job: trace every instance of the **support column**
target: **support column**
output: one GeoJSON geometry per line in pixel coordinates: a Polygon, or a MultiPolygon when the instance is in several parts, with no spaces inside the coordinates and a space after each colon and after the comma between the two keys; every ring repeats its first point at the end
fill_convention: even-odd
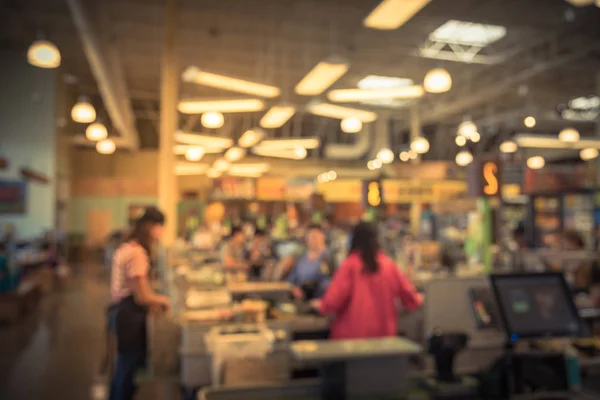
{"type": "Polygon", "coordinates": [[[176,238],[177,216],[177,202],[179,197],[177,179],[175,173],[174,136],[178,123],[177,105],[179,82],[179,64],[177,48],[178,34],[178,25],[180,5],[180,0],[166,0],[165,19],[166,30],[165,35],[165,45],[162,57],[161,85],[159,149],[158,164],[158,195],[159,207],[165,214],[167,220],[164,238],[164,244],[169,247],[176,238]]]}
{"type": "MultiPolygon", "coordinates": [[[[410,139],[409,146],[413,139],[421,135],[421,118],[418,103],[410,107],[410,139]]],[[[414,235],[418,235],[420,230],[421,220],[421,215],[423,204],[418,200],[413,200],[411,203],[410,217],[411,231],[414,235]]],[[[415,165],[420,163],[420,155],[414,160],[411,163],[415,165]]]]}

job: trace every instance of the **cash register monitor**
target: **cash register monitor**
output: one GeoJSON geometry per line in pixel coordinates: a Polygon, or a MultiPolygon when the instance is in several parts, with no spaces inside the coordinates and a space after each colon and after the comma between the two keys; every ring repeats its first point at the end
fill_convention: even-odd
{"type": "Polygon", "coordinates": [[[583,325],[579,317],[577,309],[571,296],[566,282],[562,273],[532,273],[524,274],[491,275],[491,284],[504,325],[509,338],[513,341],[523,338],[568,337],[579,336],[583,330],[583,325]]]}

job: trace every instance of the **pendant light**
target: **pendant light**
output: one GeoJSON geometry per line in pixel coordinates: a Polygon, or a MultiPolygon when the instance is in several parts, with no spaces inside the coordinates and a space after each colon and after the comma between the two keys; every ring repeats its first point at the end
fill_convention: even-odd
{"type": "Polygon", "coordinates": [[[96,117],[96,111],[92,104],[83,96],[78,99],[78,100],[71,110],[71,114],[73,121],[80,123],[91,123],[95,121],[96,117]]]}
{"type": "Polygon", "coordinates": [[[206,128],[211,129],[216,129],[221,128],[224,124],[224,115],[220,112],[207,112],[202,114],[201,121],[202,125],[206,128]]]}
{"type": "Polygon", "coordinates": [[[205,153],[204,149],[203,148],[199,146],[194,146],[196,147],[191,147],[187,149],[185,153],[185,157],[188,161],[195,162],[201,160],[205,153]]]}
{"type": "Polygon", "coordinates": [[[235,146],[230,148],[225,152],[224,157],[227,161],[231,162],[235,162],[240,160],[245,157],[247,152],[245,148],[235,146]]]}
{"type": "Polygon", "coordinates": [[[477,132],[477,127],[473,121],[469,120],[465,120],[459,125],[458,130],[458,134],[468,139],[472,138],[477,132]]]}
{"type": "Polygon", "coordinates": [[[402,162],[406,162],[410,160],[410,156],[408,152],[404,151],[400,153],[399,157],[402,162]]]}
{"type": "Polygon", "coordinates": [[[506,153],[507,154],[516,152],[518,148],[517,143],[511,140],[507,140],[500,144],[499,149],[502,153],[506,153]]]}
{"type": "Polygon", "coordinates": [[[387,148],[385,148],[380,150],[377,154],[377,159],[379,159],[382,163],[387,164],[391,164],[394,160],[394,155],[393,151],[387,148]]]}
{"type": "Polygon", "coordinates": [[[346,118],[341,121],[341,130],[346,133],[357,133],[361,131],[363,126],[363,125],[362,121],[358,118],[354,117],[349,117],[351,118],[346,118]]]}
{"type": "Polygon", "coordinates": [[[87,126],[85,133],[86,137],[88,140],[97,142],[106,139],[108,136],[108,134],[106,126],[100,122],[97,121],[87,126]]]}
{"type": "Polygon", "coordinates": [[[560,131],[559,136],[558,135],[559,140],[565,143],[574,143],[578,142],[580,138],[580,134],[579,133],[576,129],[568,127],[560,131]]]}
{"type": "Polygon", "coordinates": [[[444,69],[440,68],[436,68],[429,71],[425,76],[423,86],[426,92],[437,94],[446,92],[450,90],[452,86],[452,80],[450,74],[444,69]]]}
{"type": "Polygon", "coordinates": [[[110,139],[107,139],[97,142],[96,146],[96,150],[101,154],[106,154],[106,155],[114,153],[116,149],[116,146],[114,141],[110,139]]]}
{"type": "Polygon", "coordinates": [[[36,67],[48,69],[53,69],[59,67],[61,63],[61,56],[60,52],[55,44],[46,40],[35,40],[30,46],[27,52],[27,59],[30,64],[36,67]]]}
{"type": "Polygon", "coordinates": [[[597,158],[599,156],[599,152],[598,149],[594,148],[585,148],[580,151],[580,156],[582,160],[587,161],[597,158]]]}
{"type": "Polygon", "coordinates": [[[466,145],[467,140],[464,136],[460,135],[457,135],[455,139],[455,144],[456,142],[457,146],[461,147],[466,145]]]}
{"type": "Polygon", "coordinates": [[[539,156],[535,156],[528,159],[527,160],[527,167],[533,170],[542,169],[545,165],[545,161],[543,157],[539,156]]]}
{"type": "Polygon", "coordinates": [[[469,165],[473,160],[473,155],[468,151],[460,151],[456,156],[455,160],[458,166],[464,166],[462,167],[469,165]]]}
{"type": "Polygon", "coordinates": [[[524,124],[527,128],[531,128],[535,127],[536,123],[537,123],[536,119],[532,116],[527,116],[524,120],[524,124]]]}
{"type": "Polygon", "coordinates": [[[428,152],[430,148],[430,144],[426,138],[422,136],[419,136],[412,140],[411,144],[410,145],[410,149],[414,151],[418,154],[424,154],[428,152]]]}

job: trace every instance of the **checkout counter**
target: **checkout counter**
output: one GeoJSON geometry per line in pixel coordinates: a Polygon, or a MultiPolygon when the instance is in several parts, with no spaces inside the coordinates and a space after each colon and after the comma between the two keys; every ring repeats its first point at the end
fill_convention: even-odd
{"type": "Polygon", "coordinates": [[[347,341],[326,341],[329,322],[326,318],[304,312],[300,306],[292,310],[288,301],[292,287],[280,282],[227,282],[219,277],[219,267],[207,261],[211,258],[188,255],[173,262],[164,275],[164,282],[174,301],[175,318],[152,321],[150,331],[151,365],[164,369],[166,363],[179,372],[182,386],[187,389],[189,397],[207,400],[263,399],[377,398],[449,400],[453,399],[474,400],[493,397],[481,397],[492,380],[520,398],[600,399],[600,396],[570,390],[563,350],[547,339],[578,336],[585,332],[585,326],[569,293],[562,274],[545,274],[495,275],[491,277],[452,277],[431,280],[424,285],[426,302],[421,312],[400,320],[400,329],[412,328],[410,337],[347,341]],[[318,379],[291,379],[293,369],[311,367],[321,372],[318,379]],[[551,379],[546,375],[526,374],[522,371],[546,369],[552,365],[551,379]],[[195,292],[205,292],[212,303],[193,302],[195,292]],[[199,278],[206,269],[213,269],[199,278]]]}

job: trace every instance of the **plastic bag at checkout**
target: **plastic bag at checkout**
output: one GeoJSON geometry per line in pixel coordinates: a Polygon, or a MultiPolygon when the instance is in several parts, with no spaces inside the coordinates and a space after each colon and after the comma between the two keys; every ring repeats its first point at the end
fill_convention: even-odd
{"type": "Polygon", "coordinates": [[[268,353],[272,352],[275,339],[273,331],[263,326],[249,325],[237,325],[239,326],[218,327],[212,328],[206,337],[206,341],[208,349],[212,356],[213,363],[212,368],[212,385],[217,386],[221,385],[221,381],[223,364],[225,360],[256,358],[265,358],[268,353]]]}
{"type": "Polygon", "coordinates": [[[566,365],[567,379],[570,389],[576,389],[581,387],[581,373],[579,360],[579,356],[577,350],[571,346],[568,346],[565,350],[564,356],[566,365]]]}

